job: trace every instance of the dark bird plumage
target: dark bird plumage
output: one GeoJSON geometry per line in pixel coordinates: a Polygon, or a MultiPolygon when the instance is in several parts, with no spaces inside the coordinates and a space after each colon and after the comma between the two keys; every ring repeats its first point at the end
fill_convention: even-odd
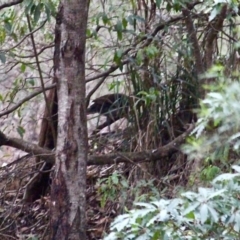
{"type": "Polygon", "coordinates": [[[129,98],[128,96],[124,94],[117,93],[115,94],[108,94],[100,97],[93,100],[93,104],[87,109],[87,114],[91,114],[98,113],[105,116],[110,119],[115,120],[115,121],[123,117],[128,113],[129,103],[129,98]]]}
{"type": "Polygon", "coordinates": [[[129,109],[130,97],[124,94],[117,93],[115,94],[108,94],[100,97],[93,100],[93,104],[88,108],[87,109],[87,114],[91,114],[98,113],[101,115],[103,115],[107,118],[105,123],[100,126],[98,126],[98,130],[111,124],[119,119],[127,116],[129,111],[129,109]]]}

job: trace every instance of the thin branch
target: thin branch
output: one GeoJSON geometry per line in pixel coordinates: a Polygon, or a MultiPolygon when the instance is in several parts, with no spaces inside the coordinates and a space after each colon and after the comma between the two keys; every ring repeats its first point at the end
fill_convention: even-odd
{"type": "Polygon", "coordinates": [[[53,84],[48,86],[43,89],[38,90],[32,93],[28,96],[24,98],[20,101],[14,106],[4,111],[0,112],[0,117],[4,116],[14,111],[18,108],[23,104],[36,96],[48,90],[56,87],[56,84],[53,84]]]}
{"type": "Polygon", "coordinates": [[[11,50],[19,46],[23,41],[34,33],[36,32],[44,26],[47,21],[46,19],[39,27],[34,30],[30,32],[21,39],[17,44],[10,48],[9,49],[1,50],[2,52],[6,52],[11,50]]]}
{"type": "MultiPolygon", "coordinates": [[[[38,56],[37,51],[37,50],[33,33],[30,36],[31,39],[34,52],[36,63],[38,70],[39,75],[42,88],[43,89],[45,88],[43,79],[42,72],[38,56]]],[[[56,147],[56,134],[54,126],[52,120],[51,116],[51,112],[49,104],[47,100],[47,96],[45,92],[44,90],[43,94],[46,105],[47,114],[49,118],[48,122],[49,120],[50,130],[51,128],[54,144],[56,147]]],[[[27,13],[26,18],[27,16],[28,27],[31,33],[32,30],[31,21],[30,22],[30,17],[27,13]]]]}
{"type": "MultiPolygon", "coordinates": [[[[116,65],[116,64],[112,64],[114,65],[110,66],[110,68],[104,72],[101,73],[95,76],[88,78],[86,78],[86,83],[89,82],[90,82],[97,79],[104,77],[105,79],[110,74],[116,70],[117,70],[119,66],[116,65]]],[[[129,61],[127,60],[123,62],[122,65],[124,65],[128,63],[129,61]]]]}
{"type": "Polygon", "coordinates": [[[17,0],[7,3],[5,3],[1,5],[0,6],[0,10],[4,9],[5,8],[13,6],[23,2],[23,0],[17,0]]]}
{"type": "MultiPolygon", "coordinates": [[[[172,17],[169,21],[160,24],[153,30],[152,34],[147,35],[149,36],[144,36],[139,39],[141,40],[139,40],[129,48],[125,50],[122,56],[124,57],[125,56],[132,50],[136,48],[138,44],[139,44],[146,40],[146,42],[142,47],[148,46],[153,40],[154,38],[160,30],[162,30],[167,26],[182,19],[182,16],[172,17]],[[152,37],[149,37],[150,36],[152,37]]],[[[120,67],[115,64],[112,64],[109,69],[95,76],[88,78],[86,78],[86,82],[90,82],[97,79],[104,77],[106,78],[110,74],[116,70],[120,67]]],[[[123,67],[126,64],[128,64],[130,60],[126,60],[121,63],[123,67]]],[[[136,53],[135,54],[136,56],[136,53]]]]}
{"type": "MultiPolygon", "coordinates": [[[[170,18],[168,21],[158,24],[151,34],[142,37],[137,41],[129,48],[125,50],[122,56],[126,56],[131,50],[136,49],[137,46],[141,43],[146,40],[146,42],[140,47],[142,48],[147,46],[153,41],[155,36],[157,35],[159,31],[164,29],[171,24],[183,19],[182,15],[181,15],[170,18]]],[[[97,79],[101,78],[105,78],[107,77],[113,72],[118,69],[118,66],[116,64],[112,64],[109,69],[104,72],[92,77],[88,78],[86,78],[86,82],[90,82],[97,79]]],[[[192,9],[197,5],[203,2],[199,1],[194,1],[193,3],[189,4],[188,5],[188,9],[192,9]]],[[[129,63],[130,60],[126,60],[122,62],[122,66],[129,63]]],[[[136,52],[135,55],[136,57],[136,52]]]]}
{"type": "Polygon", "coordinates": [[[91,35],[86,38],[87,39],[89,39],[95,36],[95,33],[97,33],[98,33],[98,32],[101,28],[105,28],[107,27],[98,25],[95,30],[95,31],[96,32],[91,34],[91,35]]]}
{"type": "MultiPolygon", "coordinates": [[[[38,57],[42,52],[45,52],[43,51],[49,48],[51,48],[55,46],[55,44],[51,44],[49,45],[44,47],[37,53],[38,57]]],[[[22,56],[15,54],[12,55],[19,58],[32,58],[36,56],[34,54],[30,55],[22,56]]]]}

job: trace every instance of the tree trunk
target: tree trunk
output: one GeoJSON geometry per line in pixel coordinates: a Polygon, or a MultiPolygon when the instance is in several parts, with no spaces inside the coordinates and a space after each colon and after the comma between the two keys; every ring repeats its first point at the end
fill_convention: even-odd
{"type": "MultiPolygon", "coordinates": [[[[58,110],[57,97],[57,93],[55,87],[49,91],[47,98],[47,103],[50,106],[46,106],[45,109],[42,121],[41,126],[39,137],[39,141],[38,146],[47,149],[52,150],[56,147],[56,143],[57,123],[58,122],[57,117],[58,110]]],[[[25,202],[32,202],[39,198],[43,195],[44,196],[49,189],[50,177],[50,171],[53,167],[53,163],[42,164],[37,166],[37,171],[36,172],[27,185],[25,190],[24,197],[25,202]]],[[[39,164],[41,158],[36,156],[36,163],[39,164]]],[[[52,83],[57,82],[55,78],[52,83]]]]}
{"type": "Polygon", "coordinates": [[[56,153],[56,162],[51,191],[51,225],[52,235],[51,239],[62,240],[60,239],[82,240],[86,239],[86,231],[85,208],[86,202],[85,198],[86,182],[87,141],[87,133],[85,101],[85,50],[86,32],[88,13],[88,0],[63,0],[59,6],[59,11],[56,18],[55,39],[55,48],[54,61],[55,77],[57,81],[58,109],[58,131],[56,153]]]}

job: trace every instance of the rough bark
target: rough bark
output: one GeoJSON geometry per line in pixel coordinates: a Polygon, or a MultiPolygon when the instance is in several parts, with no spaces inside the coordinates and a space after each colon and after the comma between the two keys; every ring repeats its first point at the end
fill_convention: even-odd
{"type": "Polygon", "coordinates": [[[58,131],[56,152],[55,169],[52,185],[51,194],[52,205],[51,208],[51,219],[52,239],[68,239],[75,240],[79,239],[83,240],[86,239],[86,231],[85,208],[86,202],[85,198],[86,180],[87,150],[87,133],[85,101],[85,52],[86,30],[88,14],[88,0],[66,0],[60,2],[59,9],[56,21],[56,32],[54,62],[55,76],[57,80],[58,108],[58,131]]]}

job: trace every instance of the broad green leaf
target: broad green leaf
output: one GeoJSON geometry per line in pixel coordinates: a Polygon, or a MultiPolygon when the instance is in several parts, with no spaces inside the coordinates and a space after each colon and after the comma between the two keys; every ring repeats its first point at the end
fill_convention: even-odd
{"type": "Polygon", "coordinates": [[[162,0],[156,0],[156,5],[159,9],[162,2],[162,0]]]}
{"type": "Polygon", "coordinates": [[[222,174],[217,177],[213,180],[213,183],[217,183],[219,181],[226,181],[231,180],[237,176],[240,176],[240,174],[238,173],[224,173],[226,174],[222,174]]]}
{"type": "Polygon", "coordinates": [[[42,6],[43,6],[40,2],[36,7],[34,13],[34,21],[36,24],[39,20],[41,14],[42,6]]]}

